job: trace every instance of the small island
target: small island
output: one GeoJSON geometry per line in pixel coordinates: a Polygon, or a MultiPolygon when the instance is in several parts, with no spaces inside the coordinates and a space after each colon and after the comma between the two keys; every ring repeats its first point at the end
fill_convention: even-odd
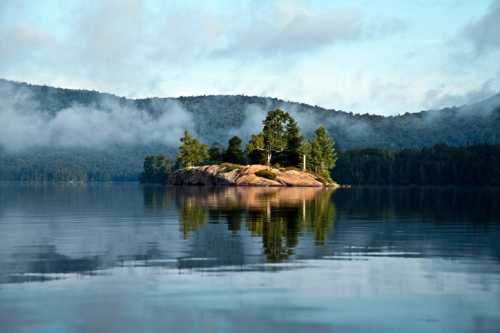
{"type": "Polygon", "coordinates": [[[264,165],[238,165],[227,163],[218,164],[179,169],[171,174],[168,181],[169,185],[202,185],[217,186],[221,185],[240,186],[286,186],[309,187],[320,187],[324,186],[337,187],[337,183],[330,180],[326,180],[311,173],[292,168],[285,168],[271,167],[264,165]]]}
{"type": "Polygon", "coordinates": [[[196,139],[186,130],[183,135],[175,164],[164,155],[146,156],[144,163],[144,170],[141,176],[142,183],[157,183],[165,185],[246,186],[259,186],[338,187],[337,183],[331,179],[331,172],[335,165],[337,158],[334,141],[322,125],[314,133],[314,137],[307,139],[302,136],[297,123],[289,113],[279,108],[268,113],[263,123],[263,130],[259,133],[252,135],[245,149],[242,148],[242,140],[237,136],[233,136],[229,141],[226,149],[216,142],[210,148],[196,139]]]}

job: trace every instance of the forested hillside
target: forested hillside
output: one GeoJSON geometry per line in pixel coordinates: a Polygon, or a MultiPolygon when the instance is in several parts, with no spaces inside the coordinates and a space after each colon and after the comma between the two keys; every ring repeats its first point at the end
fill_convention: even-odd
{"type": "Polygon", "coordinates": [[[238,135],[244,140],[257,131],[267,112],[279,106],[289,112],[298,122],[303,133],[308,137],[320,125],[324,125],[341,150],[372,148],[396,150],[406,148],[419,148],[442,144],[457,146],[488,143],[500,144],[500,94],[478,104],[388,117],[369,115],[360,115],[266,97],[234,96],[202,96],[167,98],[128,99],[93,91],[62,89],[0,80],[0,121],[4,128],[0,134],[0,179],[68,179],[68,174],[75,175],[75,179],[94,180],[108,180],[135,179],[141,170],[144,155],[163,153],[171,156],[178,146],[180,134],[185,129],[191,130],[200,140],[209,144],[216,142],[223,144],[233,135],[238,135]]]}

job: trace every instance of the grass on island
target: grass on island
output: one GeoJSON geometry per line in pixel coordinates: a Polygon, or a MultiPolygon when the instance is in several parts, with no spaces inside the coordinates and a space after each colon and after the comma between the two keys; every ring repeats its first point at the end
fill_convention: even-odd
{"type": "Polygon", "coordinates": [[[235,170],[239,170],[242,166],[242,165],[226,162],[220,164],[224,169],[225,172],[230,172],[235,170]]]}
{"type": "Polygon", "coordinates": [[[267,169],[263,169],[256,172],[255,173],[256,176],[264,178],[271,180],[275,180],[277,176],[275,173],[267,169]]]}

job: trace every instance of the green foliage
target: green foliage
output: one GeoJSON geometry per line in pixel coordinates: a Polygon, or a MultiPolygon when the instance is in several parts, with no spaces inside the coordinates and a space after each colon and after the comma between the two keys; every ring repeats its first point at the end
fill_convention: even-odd
{"type": "Polygon", "coordinates": [[[264,127],[262,131],[264,143],[264,148],[266,155],[266,160],[267,164],[271,163],[272,154],[282,152],[286,149],[287,145],[287,136],[286,127],[291,119],[290,115],[286,112],[280,109],[277,109],[268,113],[266,118],[263,122],[264,127]]]}
{"type": "Polygon", "coordinates": [[[188,131],[184,131],[184,135],[180,140],[182,143],[180,147],[177,155],[177,159],[183,167],[191,167],[199,165],[205,161],[209,158],[208,147],[206,144],[203,144],[189,134],[188,131]]]}
{"type": "Polygon", "coordinates": [[[255,164],[266,164],[266,155],[264,151],[264,137],[262,133],[252,135],[247,145],[246,150],[250,163],[255,164]]]}
{"type": "MultiPolygon", "coordinates": [[[[450,108],[388,117],[355,114],[297,103],[289,103],[278,99],[246,96],[210,96],[180,97],[175,100],[193,120],[194,130],[204,142],[225,142],[230,129],[241,128],[248,116],[248,105],[259,109],[294,108],[311,123],[324,123],[328,133],[335,134],[335,142],[344,149],[359,149],[370,147],[387,150],[379,154],[371,154],[364,158],[357,156],[352,162],[354,167],[366,159],[375,165],[371,171],[368,166],[357,170],[364,175],[349,176],[350,179],[373,183],[380,175],[386,183],[423,183],[416,180],[416,175],[422,172],[426,178],[432,177],[427,171],[434,162],[428,161],[418,168],[412,158],[414,150],[442,143],[452,146],[462,146],[487,143],[500,144],[500,108],[497,103],[487,107],[482,103],[464,108],[450,108]],[[397,162],[393,150],[411,148],[410,152],[398,154],[397,162]],[[403,179],[395,181],[395,175],[400,175],[403,179]],[[390,169],[397,165],[398,170],[390,169]]],[[[83,148],[41,147],[12,152],[0,149],[0,180],[47,181],[108,181],[137,180],[143,168],[142,163],[145,156],[163,153],[173,159],[175,155],[174,149],[160,144],[138,142],[137,144],[124,144],[120,146],[92,147],[83,148]]],[[[0,80],[0,91],[12,92],[4,98],[11,98],[26,90],[32,98],[25,100],[15,100],[20,109],[30,109],[33,100],[38,107],[36,111],[48,117],[56,116],[60,111],[75,105],[106,110],[104,100],[123,107],[135,109],[157,118],[165,113],[164,103],[171,99],[156,99],[149,98],[133,100],[92,91],[53,88],[0,80]]],[[[266,163],[263,141],[258,150],[247,150],[251,163],[266,163]]],[[[483,154],[477,154],[478,164],[484,165],[485,170],[491,170],[487,162],[482,162],[483,154]]],[[[458,183],[472,182],[467,174],[462,182],[453,180],[458,183]]],[[[304,132],[304,136],[311,138],[312,132],[304,132]]],[[[342,168],[349,169],[346,163],[342,163],[342,168]]],[[[346,170],[344,176],[353,172],[346,170]]],[[[278,160],[284,166],[290,165],[278,160]]],[[[484,179],[480,179],[478,183],[484,183],[484,179]]],[[[282,158],[275,151],[276,157],[282,158]]]]}
{"type": "Polygon", "coordinates": [[[437,145],[433,147],[421,149],[394,151],[375,149],[354,150],[345,152],[341,154],[336,168],[333,174],[335,180],[342,184],[363,185],[420,185],[443,186],[500,186],[500,145],[478,145],[466,147],[452,147],[444,145],[437,145]]]}
{"type": "Polygon", "coordinates": [[[256,176],[272,180],[275,180],[277,176],[276,175],[275,173],[267,169],[262,169],[264,170],[260,170],[255,173],[256,176]]]}
{"type": "Polygon", "coordinates": [[[247,151],[251,161],[259,164],[263,162],[267,164],[276,163],[287,166],[291,165],[298,166],[300,163],[300,149],[303,139],[300,133],[297,122],[286,112],[280,109],[277,109],[269,112],[266,118],[263,122],[263,129],[261,133],[253,135],[247,147],[247,151]]]}
{"type": "Polygon", "coordinates": [[[224,155],[224,162],[226,162],[238,164],[242,164],[242,165],[247,163],[247,159],[245,154],[242,149],[242,140],[237,136],[233,136],[229,141],[228,143],[228,147],[224,155]]]}
{"type": "Polygon", "coordinates": [[[235,170],[237,170],[241,168],[241,165],[236,164],[232,163],[225,162],[220,165],[223,167],[224,167],[224,171],[229,172],[235,170]]]}
{"type": "Polygon", "coordinates": [[[146,183],[160,183],[165,184],[168,180],[168,178],[172,170],[172,162],[168,158],[162,155],[155,156],[151,155],[145,157],[143,167],[143,172],[140,177],[141,182],[146,183]]]}
{"type": "Polygon", "coordinates": [[[308,162],[309,168],[317,174],[327,179],[330,179],[330,172],[335,166],[337,158],[334,141],[330,137],[325,128],[322,126],[315,131],[315,136],[310,144],[310,157],[308,162]]]}
{"type": "Polygon", "coordinates": [[[291,166],[300,166],[302,159],[302,155],[301,150],[304,140],[300,133],[300,131],[297,122],[290,116],[286,129],[286,148],[283,154],[281,164],[291,166]]]}
{"type": "Polygon", "coordinates": [[[215,143],[209,148],[208,152],[209,156],[209,163],[212,164],[217,164],[223,161],[224,155],[224,150],[222,146],[217,143],[215,143]]]}
{"type": "Polygon", "coordinates": [[[140,146],[131,147],[115,146],[100,150],[95,150],[84,148],[58,148],[48,147],[44,148],[40,147],[17,152],[0,152],[0,179],[33,182],[84,182],[107,181],[137,181],[143,170],[143,162],[146,155],[157,155],[163,153],[173,155],[175,151],[167,146],[158,145],[147,148],[140,146]]]}

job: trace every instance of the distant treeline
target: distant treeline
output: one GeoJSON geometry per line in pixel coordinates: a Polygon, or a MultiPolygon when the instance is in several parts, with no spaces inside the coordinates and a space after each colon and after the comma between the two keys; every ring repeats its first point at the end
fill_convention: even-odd
{"type": "Polygon", "coordinates": [[[430,148],[394,151],[377,149],[349,150],[340,154],[336,167],[333,171],[333,178],[341,184],[362,185],[401,185],[438,186],[500,186],[500,145],[477,145],[466,147],[452,147],[445,145],[437,145],[430,148]]]}
{"type": "MultiPolygon", "coordinates": [[[[444,145],[438,145],[430,148],[394,151],[375,149],[351,150],[338,153],[338,159],[331,178],[342,184],[361,185],[379,185],[482,186],[500,186],[500,145],[477,145],[466,147],[452,147],[444,145]]],[[[93,156],[86,151],[79,154],[70,151],[57,153],[46,151],[42,154],[32,153],[29,159],[0,154],[0,180],[31,181],[111,181],[138,180],[143,167],[142,157],[156,152],[152,151],[133,151],[124,150],[111,153],[103,158],[99,155],[93,156]],[[70,155],[73,159],[65,158],[70,155]]],[[[168,164],[167,159],[150,158],[145,165],[152,168],[154,177],[161,177],[177,166],[168,164]]],[[[147,182],[158,182],[156,179],[142,179],[147,182]]],[[[165,156],[172,156],[172,152],[167,152],[165,156]]]]}
{"type": "Polygon", "coordinates": [[[175,152],[168,147],[158,145],[146,150],[142,147],[109,147],[98,150],[79,148],[51,148],[26,150],[21,153],[10,153],[0,150],[0,181],[52,182],[83,182],[106,181],[137,181],[143,167],[144,156],[163,153],[170,156],[175,152]]]}

